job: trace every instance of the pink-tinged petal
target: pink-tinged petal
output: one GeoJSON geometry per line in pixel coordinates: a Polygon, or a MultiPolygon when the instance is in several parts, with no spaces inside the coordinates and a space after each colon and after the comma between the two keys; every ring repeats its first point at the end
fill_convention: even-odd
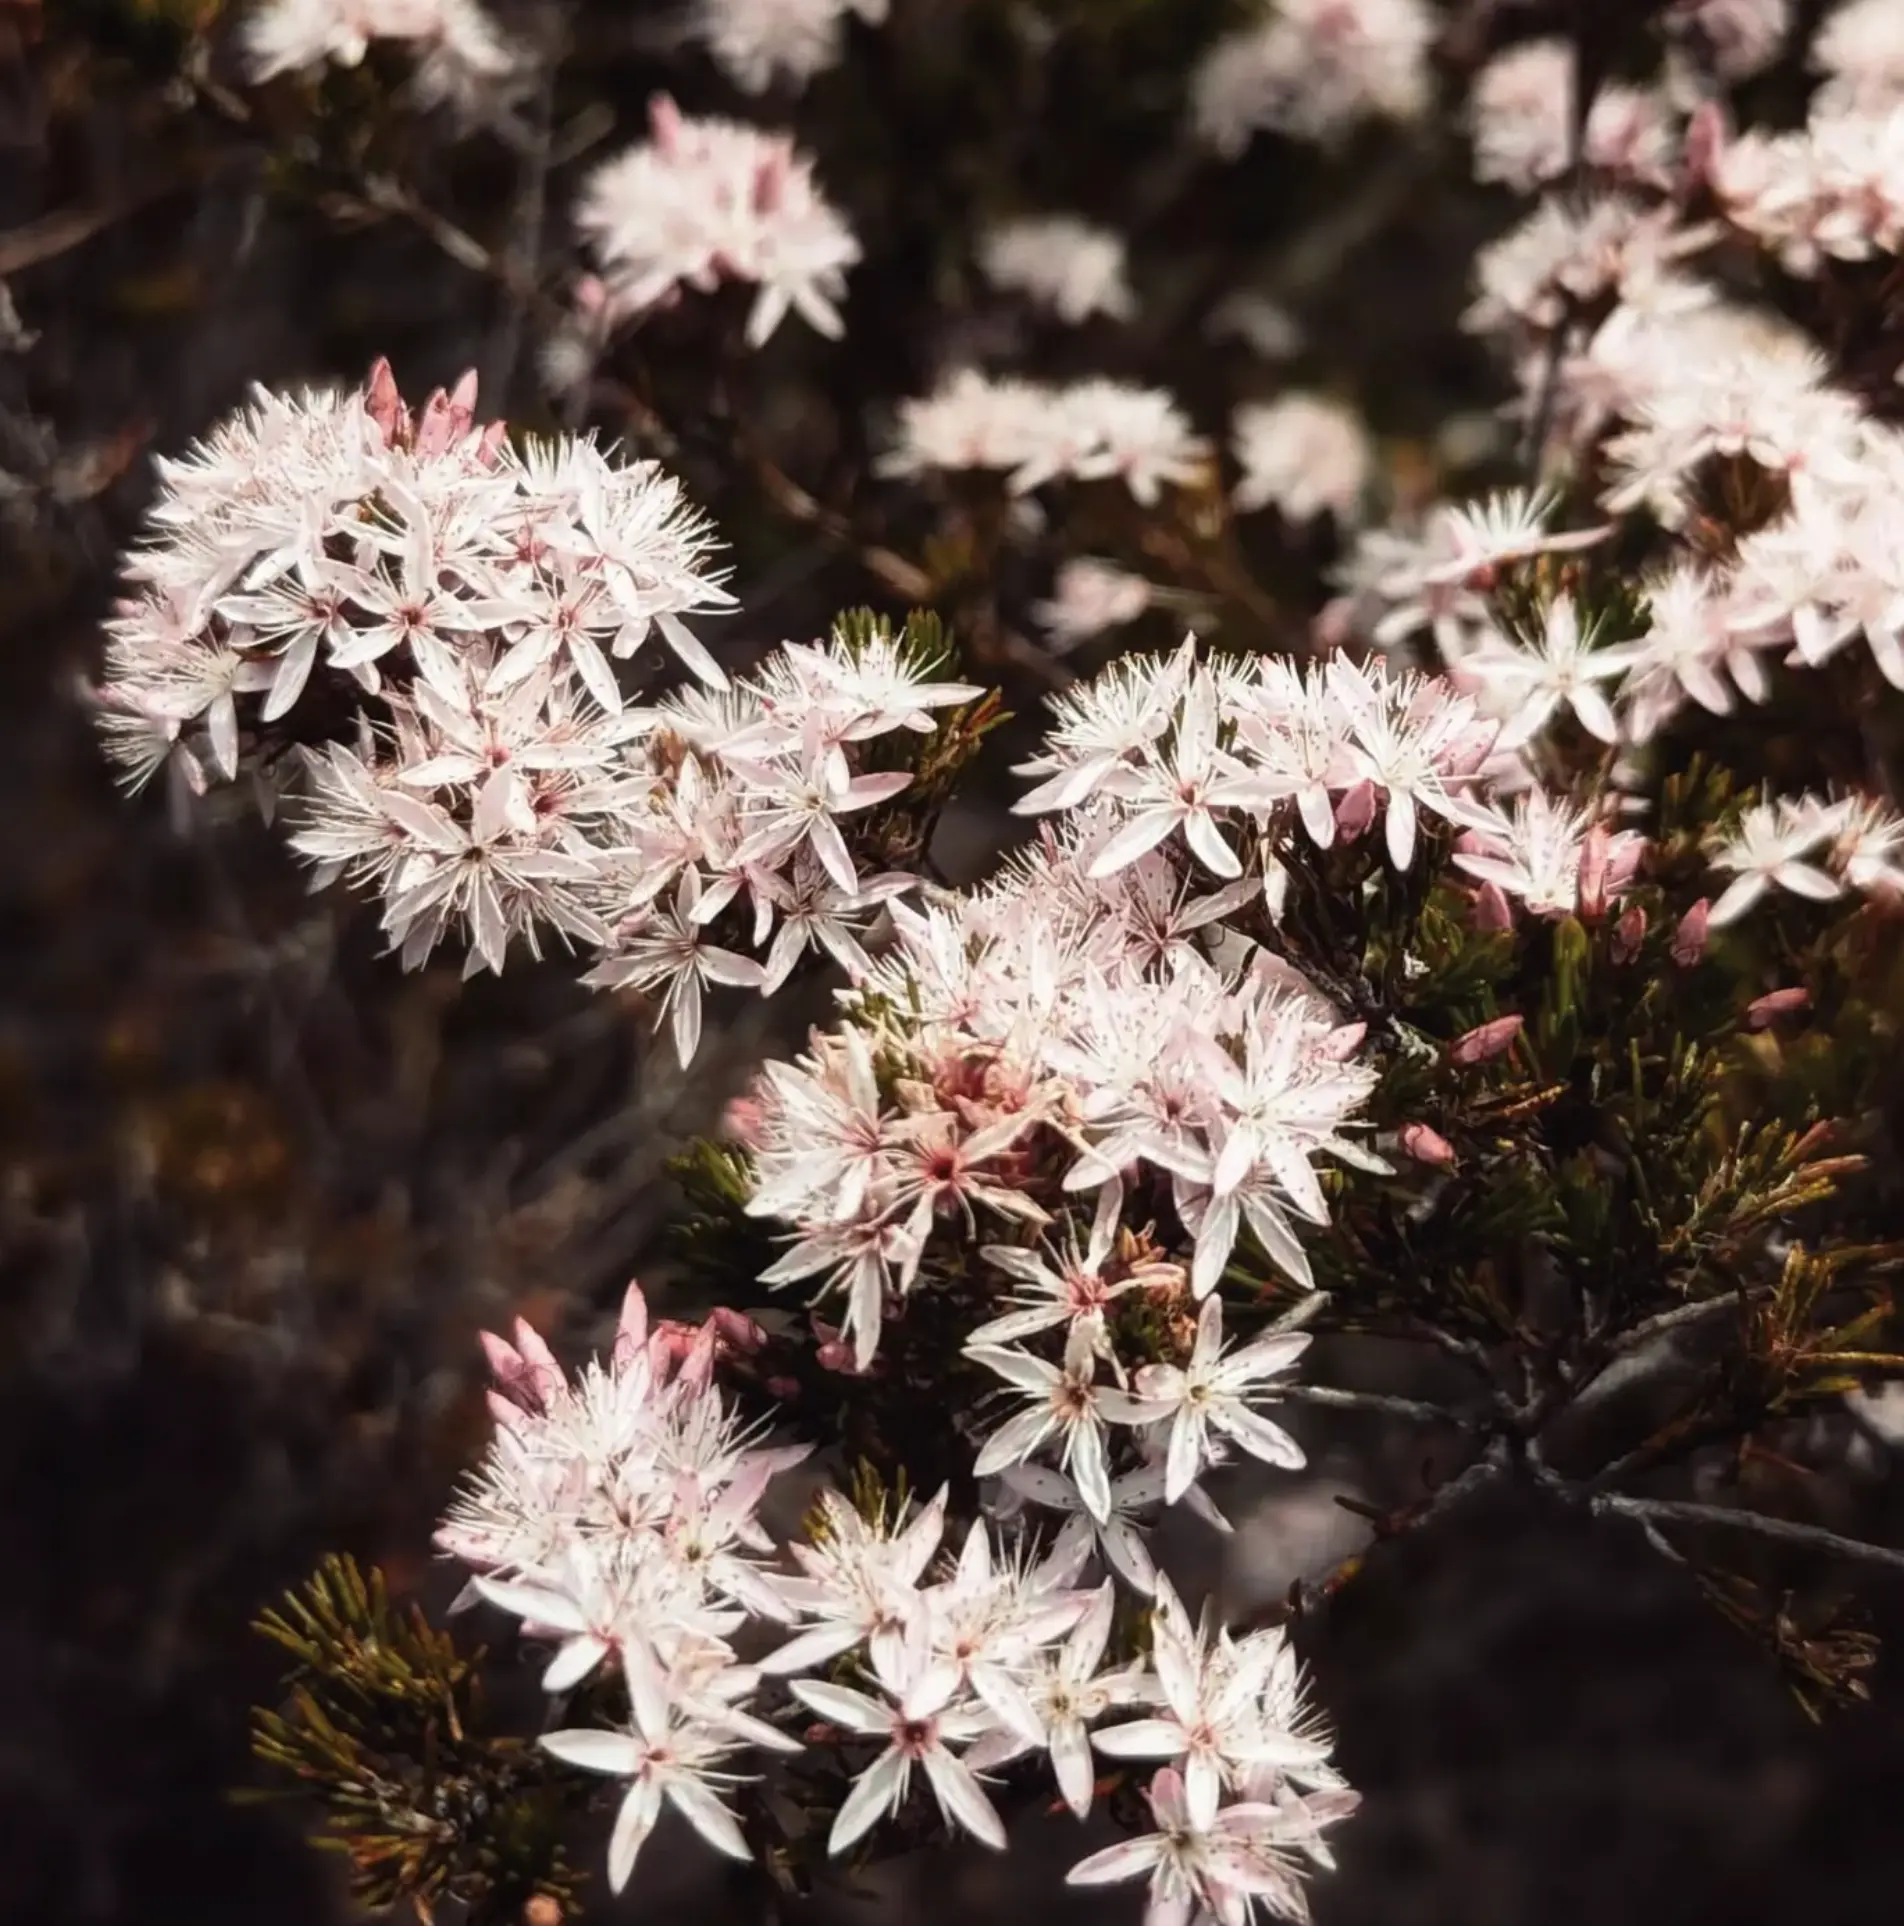
{"type": "Polygon", "coordinates": [[[889,1811],[902,1792],[909,1776],[907,1759],[895,1749],[889,1747],[853,1785],[841,1807],[828,1838],[828,1853],[835,1857],[846,1851],[889,1811]]]}
{"type": "Polygon", "coordinates": [[[1246,1408],[1234,1405],[1215,1409],[1211,1414],[1211,1423],[1258,1460],[1287,1469],[1300,1469],[1306,1464],[1306,1456],[1296,1441],[1278,1427],[1246,1408]]]}
{"type": "Polygon", "coordinates": [[[1090,865],[1087,874],[1093,880],[1101,880],[1118,872],[1154,849],[1168,837],[1178,820],[1174,813],[1166,809],[1153,809],[1132,818],[1109,838],[1090,865]]]}
{"type": "Polygon", "coordinates": [[[775,1676],[783,1676],[827,1663],[851,1650],[860,1643],[860,1633],[854,1625],[834,1624],[815,1627],[801,1633],[759,1661],[761,1672],[775,1676]]]}
{"type": "Polygon", "coordinates": [[[1184,1410],[1172,1422],[1166,1459],[1166,1503],[1175,1504],[1194,1486],[1203,1467],[1204,1458],[1202,1426],[1184,1410]]]}
{"type": "Polygon", "coordinates": [[[668,612],[658,612],[655,619],[664,639],[678,658],[698,679],[715,690],[724,690],[729,686],[727,677],[705,648],[677,616],[668,612]]]}
{"type": "Polygon", "coordinates": [[[970,1770],[939,1745],[924,1752],[923,1765],[944,1816],[994,1850],[1003,1850],[1007,1840],[1001,1819],[970,1770]]]}
{"type": "Polygon", "coordinates": [[[621,1806],[610,1839],[608,1862],[611,1889],[618,1893],[626,1887],[640,1849],[652,1831],[660,1810],[661,1798],[659,1786],[651,1779],[643,1778],[633,1783],[621,1806]]]}
{"type": "Polygon", "coordinates": [[[668,1680],[646,1639],[638,1635],[625,1635],[621,1653],[621,1661],[635,1726],[652,1741],[658,1741],[666,1735],[672,1724],[672,1702],[668,1680]]]}
{"type": "Polygon", "coordinates": [[[1185,1735],[1180,1725],[1171,1721],[1148,1719],[1131,1722],[1094,1731],[1091,1736],[1096,1751],[1111,1757],[1152,1758],[1179,1758],[1186,1748],[1185,1735]]]}
{"type": "Polygon", "coordinates": [[[1164,1842],[1160,1835],[1148,1835],[1125,1841],[1091,1855],[1074,1866],[1067,1875],[1067,1885],[1085,1885],[1119,1883],[1149,1875],[1159,1862],[1164,1842]]]}
{"type": "Polygon", "coordinates": [[[1021,1413],[1010,1419],[991,1436],[978,1454],[973,1467],[975,1475],[981,1477],[994,1475],[1030,1456],[1057,1427],[1058,1419],[1048,1406],[1040,1406],[1021,1413]]]}
{"type": "Polygon", "coordinates": [[[1048,1745],[1053,1774],[1061,1794],[1076,1817],[1083,1820],[1090,1813],[1095,1785],[1095,1769],[1086,1729],[1080,1720],[1067,1719],[1050,1731],[1048,1745]]]}
{"type": "Polygon", "coordinates": [[[690,1822],[705,1841],[723,1854],[740,1861],[750,1861],[754,1856],[735,1817],[704,1783],[685,1774],[669,1778],[666,1788],[668,1798],[690,1822]]]}
{"type": "Polygon", "coordinates": [[[596,1728],[574,1728],[543,1734],[540,1743],[543,1749],[564,1762],[579,1768],[615,1776],[629,1776],[638,1770],[645,1756],[644,1749],[629,1735],[596,1728]]]}
{"type": "Polygon", "coordinates": [[[1241,876],[1242,864],[1219,832],[1207,810],[1197,809],[1190,812],[1183,825],[1186,842],[1201,862],[1213,873],[1226,880],[1241,876]]]}
{"type": "Polygon", "coordinates": [[[1198,1831],[1207,1831],[1215,1821],[1221,1798],[1221,1771],[1214,1753],[1198,1751],[1191,1754],[1184,1769],[1184,1798],[1191,1825],[1198,1831]]]}
{"type": "Polygon", "coordinates": [[[590,1634],[584,1634],[568,1640],[544,1672],[541,1682],[543,1691],[553,1694],[567,1692],[594,1671],[612,1648],[603,1638],[590,1634]]]}
{"type": "Polygon", "coordinates": [[[579,1634],[589,1630],[588,1618],[565,1592],[531,1582],[503,1582],[480,1577],[474,1582],[486,1600],[519,1619],[566,1633],[579,1634]]]}
{"type": "Polygon", "coordinates": [[[894,1722],[894,1711],[862,1692],[822,1681],[801,1679],[792,1682],[791,1689],[795,1696],[829,1722],[847,1730],[871,1736],[889,1733],[894,1722]]]}

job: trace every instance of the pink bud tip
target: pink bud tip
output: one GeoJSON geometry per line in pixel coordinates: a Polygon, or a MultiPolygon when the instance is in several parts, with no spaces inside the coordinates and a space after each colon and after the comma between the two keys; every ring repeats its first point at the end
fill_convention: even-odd
{"type": "Polygon", "coordinates": [[[1595,823],[1584,838],[1578,873],[1578,899],[1581,916],[1589,922],[1596,922],[1604,915],[1608,902],[1611,837],[1604,824],[1595,823]]]}
{"type": "Polygon", "coordinates": [[[1403,1127],[1399,1139],[1403,1151],[1416,1161],[1438,1168],[1452,1168],[1456,1161],[1456,1154],[1451,1144],[1433,1128],[1423,1123],[1414,1123],[1403,1127]]]}
{"type": "Polygon", "coordinates": [[[393,445],[402,438],[408,424],[408,412],[403,403],[389,361],[384,357],[378,357],[367,380],[364,397],[366,410],[379,430],[386,445],[393,445]]]}
{"type": "Polygon", "coordinates": [[[1326,1061],[1345,1062],[1360,1048],[1367,1034],[1367,1023],[1358,1021],[1331,1029],[1319,1042],[1317,1054],[1326,1061]]]}
{"type": "Polygon", "coordinates": [[[1671,944],[1671,957],[1679,967],[1691,967],[1700,961],[1706,951],[1709,927],[1710,905],[1708,899],[1700,898],[1683,916],[1676,927],[1671,944]]]}
{"type": "Polygon", "coordinates": [[[723,1113],[721,1125],[722,1134],[730,1142],[749,1149],[757,1148],[763,1135],[764,1113],[760,1102],[753,1097],[741,1096],[731,1100],[723,1113]]]}
{"type": "Polygon", "coordinates": [[[743,1354],[753,1354],[762,1349],[767,1341],[767,1333],[758,1322],[744,1313],[728,1307],[716,1307],[710,1314],[708,1322],[714,1329],[720,1342],[743,1354]]]}
{"type": "Polygon", "coordinates": [[[1337,830],[1345,841],[1353,842],[1367,831],[1375,819],[1377,798],[1374,784],[1366,779],[1356,783],[1338,799],[1335,810],[1337,830]]]}
{"type": "Polygon", "coordinates": [[[791,1401],[800,1395],[801,1387],[798,1380],[790,1377],[777,1375],[765,1379],[765,1388],[770,1395],[783,1401],[791,1401]]]}
{"type": "Polygon", "coordinates": [[[624,1294],[611,1361],[616,1367],[624,1369],[632,1364],[646,1344],[648,1322],[645,1298],[638,1281],[631,1281],[624,1294]]]}
{"type": "Polygon", "coordinates": [[[1472,1066],[1491,1060],[1507,1051],[1525,1027],[1522,1015],[1515,1014],[1498,1018],[1477,1026],[1456,1039],[1449,1047],[1450,1060],[1459,1065],[1472,1066]]]}
{"type": "Polygon", "coordinates": [[[1473,897],[1472,925],[1479,932],[1493,932],[1511,930],[1514,920],[1512,906],[1505,893],[1492,881],[1480,884],[1473,897]]]}
{"type": "Polygon", "coordinates": [[[1767,1028],[1780,1017],[1802,1011],[1809,1007],[1812,996],[1807,988],[1801,986],[1778,990],[1757,998],[1746,1008],[1747,1027],[1754,1030],[1767,1028]]]}

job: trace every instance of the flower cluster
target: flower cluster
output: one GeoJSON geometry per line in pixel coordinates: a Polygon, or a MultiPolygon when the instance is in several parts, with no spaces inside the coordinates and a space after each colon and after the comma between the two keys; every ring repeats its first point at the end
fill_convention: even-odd
{"type": "Polygon", "coordinates": [[[1115,320],[1128,320],[1135,314],[1135,300],[1126,278],[1126,248],[1120,235],[1069,216],[1023,217],[1000,224],[985,237],[979,258],[986,277],[999,289],[1016,293],[1074,326],[1099,313],[1115,320]]]}
{"type": "Polygon", "coordinates": [[[1055,480],[1121,479],[1139,504],[1154,505],[1164,485],[1190,485],[1204,473],[1212,452],[1167,394],[1101,378],[1059,388],[1017,378],[994,379],[969,368],[953,374],[930,396],[901,404],[897,443],[882,460],[881,471],[892,476],[973,469],[1009,471],[1009,490],[1021,495],[1055,480]]]}
{"type": "Polygon", "coordinates": [[[763,345],[791,309],[828,338],[841,336],[846,273],[859,259],[859,246],[842,218],[819,191],[810,162],[797,153],[790,139],[728,119],[683,117],[670,98],[658,95],[650,106],[651,138],[596,167],[584,184],[575,209],[575,223],[601,270],[611,322],[631,319],[678,300],[683,288],[705,293],[730,280],[758,287],[745,331],[749,346],[763,345]]]}
{"type": "Polygon", "coordinates": [[[499,32],[475,0],[266,0],[245,22],[243,40],[250,78],[260,82],[329,64],[358,66],[374,40],[404,44],[417,58],[416,89],[425,102],[469,100],[495,90],[523,68],[524,58],[499,32]]]}
{"type": "Polygon", "coordinates": [[[882,24],[887,14],[888,0],[699,0],[694,26],[719,66],[739,86],[753,94],[765,93],[781,79],[799,88],[840,60],[848,16],[856,15],[870,25],[882,24]]]}
{"type": "Polygon", "coordinates": [[[1233,423],[1233,448],[1242,474],[1232,496],[1239,513],[1274,505],[1291,523],[1302,524],[1328,513],[1345,524],[1355,521],[1373,474],[1374,459],[1365,427],[1353,409],[1321,396],[1290,392],[1271,402],[1246,404],[1237,409],[1233,423]]]}
{"type": "MultiPolygon", "coordinates": [[[[567,1698],[607,1667],[626,1687],[626,1720],[547,1731],[540,1744],[561,1761],[625,1782],[607,1856],[611,1886],[622,1890],[665,1806],[673,1806],[715,1850],[746,1860],[753,1852],[725,1793],[738,1784],[737,1754],[800,1754],[788,1715],[817,1717],[804,1739],[870,1753],[842,1795],[826,1842],[839,1855],[904,1805],[918,1773],[948,1826],[1001,1849],[1005,1829],[980,1777],[1034,1752],[1045,1754],[1062,1797],[1081,1819],[1094,1803],[1093,1748],[1110,1758],[1164,1760],[1159,1786],[1175,1778],[1191,1833],[1258,1842],[1255,1864],[1211,1866],[1205,1887],[1267,1895],[1294,1917],[1302,1902],[1289,1851],[1326,1863],[1321,1830],[1354,1809],[1281,1630],[1234,1639],[1207,1622],[1195,1627],[1171,1588],[1145,1563],[1145,1591],[1155,1599],[1152,1661],[1105,1662],[1115,1621],[1115,1582],[1081,1583],[1094,1550],[1090,1535],[1063,1534],[1048,1548],[982,1519],[969,1526],[956,1559],[941,1559],[947,1494],[919,1507],[862,1509],[826,1489],[786,1570],[758,1516],[769,1482],[804,1459],[805,1448],[766,1445],[735,1416],[714,1379],[719,1355],[765,1342],[757,1326],[718,1311],[702,1326],[650,1325],[640,1288],[629,1287],[611,1357],[568,1380],[537,1333],[519,1322],[513,1343],[488,1336],[497,1438],[438,1532],[438,1546],[474,1571],[463,1602],[485,1601],[518,1619],[525,1637],[554,1647],[541,1684],[567,1698]],[[751,1620],[792,1628],[761,1663],[743,1662],[733,1639],[751,1620]],[[845,1661],[863,1682],[840,1682],[845,1661]]],[[[1215,1425],[1280,1435],[1247,1407],[1250,1381],[1285,1366],[1303,1340],[1275,1334],[1217,1361],[1213,1299],[1188,1367],[1156,1367],[1146,1390],[1185,1436],[1215,1425]]],[[[1082,1884],[1151,1868],[1139,1846],[1085,1859],[1073,1875],[1082,1884]]]]}
{"type": "Polygon", "coordinates": [[[1193,111],[1197,134],[1222,154],[1239,155],[1259,129],[1326,144],[1338,140],[1368,119],[1414,120],[1426,109],[1430,96],[1429,58],[1437,28],[1433,13],[1421,0],[1281,0],[1259,23],[1241,29],[1212,49],[1193,78],[1193,111]]]}

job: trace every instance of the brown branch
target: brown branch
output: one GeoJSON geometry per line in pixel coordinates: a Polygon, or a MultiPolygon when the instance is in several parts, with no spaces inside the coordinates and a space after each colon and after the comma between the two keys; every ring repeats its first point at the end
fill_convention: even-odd
{"type": "Polygon", "coordinates": [[[1904,1549],[1874,1544],[1817,1527],[1744,1509],[1681,1501],[1658,1500],[1608,1493],[1594,1497],[1589,1504],[1594,1514],[1628,1518],[1649,1529],[1662,1524],[1678,1524],[1743,1532],[1781,1543],[1867,1565],[1904,1572],[1904,1549]]]}

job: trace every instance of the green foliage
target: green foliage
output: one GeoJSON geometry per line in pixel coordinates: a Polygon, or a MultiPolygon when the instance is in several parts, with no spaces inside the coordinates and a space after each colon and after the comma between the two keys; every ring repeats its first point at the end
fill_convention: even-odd
{"type": "Polygon", "coordinates": [[[260,1760],[286,1773],[325,1809],[325,1829],[314,1842],[349,1856],[353,1897],[373,1909],[407,1902],[426,1918],[441,1899],[460,1900],[477,1920],[512,1921],[538,1894],[565,1904],[578,1878],[562,1856],[561,1831],[576,1805],[576,1783],[526,1739],[490,1730],[481,1687],[481,1651],[464,1654],[413,1605],[406,1613],[391,1608],[380,1571],[364,1574],[349,1557],[331,1556],[278,1610],[263,1614],[256,1627],[294,1660],[285,1707],[254,1712],[253,1748],[260,1760]]]}

